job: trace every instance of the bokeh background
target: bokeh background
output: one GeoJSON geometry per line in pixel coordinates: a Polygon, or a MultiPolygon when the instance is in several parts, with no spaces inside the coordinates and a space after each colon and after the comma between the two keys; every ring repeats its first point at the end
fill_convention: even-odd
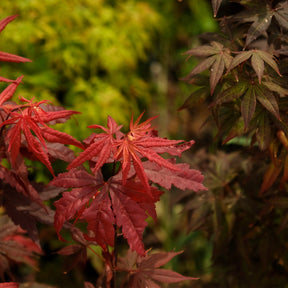
{"type": "MultiPolygon", "coordinates": [[[[54,104],[78,111],[82,113],[58,128],[81,140],[89,136],[91,132],[86,126],[93,124],[105,125],[108,114],[127,128],[132,112],[138,116],[144,109],[146,118],[156,114],[160,116],[154,122],[161,136],[176,139],[194,140],[201,145],[203,138],[202,124],[207,114],[204,106],[201,111],[185,110],[177,112],[191,92],[189,85],[179,79],[187,75],[193,65],[193,58],[186,62],[183,52],[198,44],[198,34],[217,30],[217,24],[212,15],[210,1],[186,0],[64,0],[2,0],[0,4],[0,14],[2,19],[10,15],[19,14],[18,18],[8,25],[1,34],[0,50],[30,58],[33,63],[19,64],[1,64],[1,75],[13,79],[21,75],[25,75],[23,83],[16,93],[29,99],[33,97],[39,100],[48,99],[54,104]]],[[[202,278],[197,283],[182,287],[201,287],[210,281],[212,245],[202,232],[191,232],[183,216],[183,205],[177,201],[177,190],[164,195],[157,208],[159,219],[158,223],[151,222],[144,236],[147,248],[152,247],[167,250],[185,251],[172,262],[170,268],[186,275],[202,278]]],[[[65,263],[70,260],[54,254],[61,246],[55,237],[54,231],[49,227],[41,227],[41,238],[46,255],[41,258],[39,272],[24,267],[19,273],[25,281],[31,280],[61,287],[79,287],[85,277],[93,283],[102,267],[100,261],[91,252],[89,263],[83,268],[72,269],[69,273],[65,273],[65,263]]],[[[45,173],[39,168],[35,178],[39,180],[45,179],[45,173]]],[[[187,161],[193,163],[193,154],[185,155],[187,161]]]]}

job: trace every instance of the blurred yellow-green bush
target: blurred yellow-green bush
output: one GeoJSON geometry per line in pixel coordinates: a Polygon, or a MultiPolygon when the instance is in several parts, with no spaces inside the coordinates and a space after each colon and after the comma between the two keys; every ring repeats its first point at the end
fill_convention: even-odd
{"type": "Polygon", "coordinates": [[[63,129],[79,139],[85,138],[90,132],[86,127],[94,123],[105,124],[107,115],[111,115],[117,122],[127,124],[132,111],[135,115],[153,105],[157,113],[162,110],[157,106],[166,104],[166,96],[171,74],[180,72],[177,77],[183,76],[177,66],[185,61],[181,54],[195,38],[191,37],[207,29],[214,29],[208,1],[177,1],[149,0],[143,1],[131,0],[115,1],[93,0],[15,0],[1,2],[0,11],[2,18],[16,14],[20,16],[1,33],[1,50],[21,55],[34,61],[28,64],[2,66],[2,75],[13,78],[25,74],[24,83],[19,90],[22,96],[29,98],[48,99],[57,104],[82,112],[82,115],[75,117],[77,121],[70,121],[63,129]],[[156,66],[156,75],[160,71],[160,78],[153,74],[156,66]]]}
{"type": "Polygon", "coordinates": [[[137,71],[140,62],[147,60],[147,51],[151,49],[155,32],[161,28],[161,16],[146,3],[142,1],[118,1],[88,0],[79,1],[33,0],[3,1],[0,6],[0,12],[3,17],[10,15],[19,14],[18,18],[2,32],[1,50],[23,55],[34,62],[27,65],[7,65],[2,68],[2,74],[8,77],[15,77],[20,74],[25,74],[24,85],[19,90],[24,97],[51,100],[55,103],[82,112],[82,116],[77,117],[78,126],[71,122],[67,132],[79,138],[87,137],[86,126],[95,123],[103,123],[109,114],[118,121],[124,123],[129,119],[132,110],[137,112],[149,102],[149,86],[137,71]]]}

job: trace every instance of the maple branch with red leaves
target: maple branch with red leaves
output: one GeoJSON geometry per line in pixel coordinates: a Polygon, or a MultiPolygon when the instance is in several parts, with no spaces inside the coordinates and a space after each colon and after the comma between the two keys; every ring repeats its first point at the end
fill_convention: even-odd
{"type": "MultiPolygon", "coordinates": [[[[141,123],[144,112],[135,120],[131,116],[130,131],[126,134],[121,131],[122,125],[118,125],[112,117],[108,116],[107,128],[100,125],[90,125],[89,128],[101,130],[99,134],[93,132],[83,143],[64,133],[49,127],[57,123],[63,123],[78,112],[51,105],[46,99],[38,102],[19,96],[20,105],[11,100],[24,76],[20,76],[15,81],[0,76],[0,80],[8,85],[0,94],[0,154],[1,158],[0,171],[1,204],[6,214],[0,216],[0,223],[7,225],[7,230],[0,229],[0,278],[4,279],[9,270],[8,260],[24,262],[35,267],[35,254],[42,254],[37,229],[37,221],[54,226],[60,240],[66,241],[61,234],[63,228],[69,231],[74,243],[58,251],[62,255],[77,255],[77,261],[87,261],[87,251],[93,244],[102,248],[101,258],[105,261],[105,268],[98,282],[103,278],[103,286],[117,288],[117,271],[126,269],[128,276],[127,281],[134,287],[157,287],[159,282],[172,283],[195,279],[168,270],[158,269],[178,254],[178,252],[159,253],[148,255],[143,242],[143,233],[149,216],[157,222],[156,203],[165,190],[171,189],[172,185],[182,190],[189,189],[195,191],[206,190],[202,183],[204,177],[199,171],[192,169],[186,164],[177,163],[176,158],[193,145],[195,141],[169,140],[158,136],[156,130],[150,125],[155,116],[141,123]],[[40,162],[46,166],[54,178],[47,184],[31,182],[25,159],[40,162]],[[120,235],[125,238],[129,246],[127,257],[133,257],[136,263],[124,265],[123,258],[119,257],[117,242],[120,235]],[[52,163],[56,158],[68,163],[67,171],[55,175],[52,163]],[[82,152],[76,158],[69,145],[81,148],[82,152]],[[43,203],[58,197],[54,204],[56,211],[43,203]],[[25,230],[31,239],[25,237],[21,234],[25,230]],[[88,170],[81,165],[88,161],[88,170]],[[85,229],[80,229],[79,223],[84,223],[85,229]],[[161,156],[165,154],[172,156],[168,159],[161,156]]],[[[16,55],[0,52],[0,61],[17,62],[29,62],[30,60],[16,55]]],[[[0,33],[16,16],[11,16],[0,21],[0,33]]],[[[19,287],[15,282],[0,284],[2,287],[19,287]]],[[[86,287],[94,287],[87,282],[86,287]]]]}

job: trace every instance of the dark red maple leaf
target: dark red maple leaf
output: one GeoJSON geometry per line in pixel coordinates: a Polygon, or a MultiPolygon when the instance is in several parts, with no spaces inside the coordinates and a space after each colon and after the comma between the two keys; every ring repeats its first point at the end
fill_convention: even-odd
{"type": "MultiPolygon", "coordinates": [[[[51,185],[69,188],[74,187],[71,191],[64,192],[62,198],[55,202],[56,211],[54,224],[60,239],[63,239],[60,234],[61,229],[66,222],[73,219],[87,222],[88,233],[85,236],[88,241],[94,241],[104,249],[108,246],[114,246],[115,226],[121,228],[123,235],[127,240],[132,250],[136,250],[138,254],[145,256],[145,251],[142,239],[142,234],[147,224],[146,220],[149,214],[156,222],[157,218],[155,207],[155,203],[159,200],[162,193],[154,187],[150,187],[152,194],[148,194],[140,181],[135,181],[134,177],[129,178],[124,186],[121,178],[123,174],[120,173],[110,178],[105,183],[99,170],[94,176],[83,169],[74,169],[67,172],[60,174],[52,180],[51,185]]],[[[203,177],[200,173],[194,173],[192,169],[184,178],[181,174],[170,176],[171,178],[167,185],[171,187],[174,182],[184,179],[184,184],[177,184],[183,189],[190,187],[195,190],[206,189],[200,183],[203,177]],[[192,179],[188,180],[189,175],[192,179]]]]}
{"type": "MultiPolygon", "coordinates": [[[[44,201],[47,201],[58,196],[65,189],[51,186],[47,186],[38,183],[33,186],[29,183],[38,198],[33,197],[30,195],[26,195],[21,191],[17,188],[15,189],[8,185],[1,185],[0,188],[3,192],[1,196],[3,202],[1,203],[4,207],[6,213],[10,217],[14,224],[19,225],[22,229],[26,231],[29,238],[38,244],[40,243],[39,234],[37,225],[39,222],[48,225],[53,225],[54,221],[54,217],[55,211],[49,207],[43,204],[44,201]]],[[[11,181],[12,183],[18,180],[11,178],[15,181],[11,181]]]]}
{"type": "Polygon", "coordinates": [[[74,268],[76,267],[81,268],[79,267],[84,267],[87,261],[87,245],[73,244],[72,245],[66,246],[57,251],[57,254],[67,256],[66,259],[64,267],[64,273],[66,273],[70,271],[74,268]]]}
{"type": "Polygon", "coordinates": [[[17,226],[13,224],[11,220],[5,215],[0,217],[0,271],[0,278],[4,279],[4,274],[9,272],[9,261],[18,262],[22,262],[35,267],[38,265],[35,259],[36,255],[42,253],[41,248],[37,245],[30,239],[24,236],[24,231],[17,226]]]}
{"type": "Polygon", "coordinates": [[[114,245],[115,229],[114,224],[115,226],[115,217],[111,208],[112,203],[107,190],[108,186],[106,184],[102,190],[98,192],[90,206],[86,209],[81,216],[81,219],[85,220],[88,224],[87,228],[89,232],[86,238],[87,240],[96,241],[98,245],[104,247],[109,246],[113,247],[114,245]]]}
{"type": "Polygon", "coordinates": [[[64,239],[59,235],[64,223],[72,219],[78,214],[78,218],[88,206],[89,200],[93,198],[93,196],[97,194],[99,190],[103,185],[103,180],[102,176],[98,172],[98,177],[93,176],[84,170],[72,169],[68,172],[62,173],[60,174],[50,182],[50,184],[58,187],[75,188],[70,191],[64,192],[61,199],[53,203],[55,204],[56,210],[54,225],[60,239],[64,239]]]}
{"type": "Polygon", "coordinates": [[[40,201],[41,203],[39,196],[37,192],[31,184],[28,178],[28,171],[23,159],[21,159],[20,164],[17,165],[17,169],[15,169],[15,171],[8,169],[7,168],[0,164],[0,179],[4,182],[0,184],[2,187],[5,183],[10,185],[10,187],[5,187],[4,191],[8,191],[11,189],[16,189],[17,191],[39,203],[40,201]]]}
{"type": "Polygon", "coordinates": [[[122,228],[123,235],[127,240],[131,250],[135,250],[138,254],[143,256],[146,254],[143,241],[142,242],[144,229],[147,225],[146,218],[147,220],[147,215],[144,208],[143,208],[134,200],[124,193],[120,193],[116,186],[111,189],[111,197],[113,208],[116,218],[116,222],[117,226],[122,228]]]}
{"type": "Polygon", "coordinates": [[[95,288],[95,286],[91,283],[86,281],[84,284],[84,288],[95,288]]]}
{"type": "Polygon", "coordinates": [[[62,198],[55,202],[56,210],[54,225],[60,239],[63,239],[60,234],[61,229],[66,222],[72,219],[86,221],[88,233],[85,236],[88,241],[93,241],[105,249],[108,246],[114,246],[115,229],[115,225],[122,229],[123,235],[127,240],[132,250],[136,250],[138,254],[145,255],[145,250],[142,241],[142,236],[144,229],[147,225],[146,220],[149,214],[156,220],[155,202],[158,201],[161,194],[156,188],[151,188],[155,198],[151,198],[146,192],[140,182],[136,183],[132,180],[128,180],[125,187],[119,177],[112,177],[105,183],[99,170],[95,176],[85,171],[73,168],[68,172],[60,174],[49,184],[66,188],[75,187],[70,191],[64,192],[62,198]]]}
{"type": "Polygon", "coordinates": [[[159,268],[167,263],[176,256],[183,252],[162,252],[149,255],[142,257],[138,255],[134,252],[129,249],[125,257],[119,259],[119,264],[117,268],[120,270],[129,271],[130,276],[128,286],[130,287],[147,288],[145,287],[161,288],[157,283],[176,283],[189,280],[198,280],[198,278],[195,278],[184,276],[176,272],[167,269],[159,268]]]}
{"type": "Polygon", "coordinates": [[[6,282],[4,283],[0,283],[0,288],[18,288],[19,286],[19,284],[14,282],[6,282]]]}

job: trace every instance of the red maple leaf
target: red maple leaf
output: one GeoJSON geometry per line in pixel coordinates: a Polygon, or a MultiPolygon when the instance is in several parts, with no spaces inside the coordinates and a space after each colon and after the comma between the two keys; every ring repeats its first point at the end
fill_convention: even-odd
{"type": "Polygon", "coordinates": [[[76,244],[71,244],[73,245],[66,246],[61,249],[57,252],[57,254],[67,256],[65,261],[64,264],[64,269],[65,273],[69,272],[70,271],[74,268],[78,266],[80,266],[78,268],[84,267],[87,262],[87,247],[86,245],[76,244]]]}
{"type": "MultiPolygon", "coordinates": [[[[204,178],[200,171],[194,169],[190,169],[189,165],[185,163],[179,163],[174,165],[179,168],[178,171],[172,171],[164,167],[160,167],[156,164],[147,161],[143,163],[144,170],[149,180],[160,185],[169,191],[171,189],[172,185],[184,191],[184,190],[188,189],[197,192],[201,190],[208,190],[202,183],[204,178]]],[[[170,160],[173,161],[174,159],[170,160]]]]}
{"type": "MultiPolygon", "coordinates": [[[[9,85],[1,92],[0,97],[0,106],[2,106],[4,102],[9,100],[14,94],[16,90],[24,76],[23,75],[19,77],[14,81],[8,81],[10,82],[14,82],[9,85]]],[[[7,108],[11,106],[6,106],[0,108],[4,109],[7,113],[8,113],[10,109],[7,108]]]]}
{"type": "Polygon", "coordinates": [[[6,282],[4,283],[0,283],[0,288],[18,288],[19,286],[19,284],[14,282],[6,282]]]}
{"type": "Polygon", "coordinates": [[[92,160],[94,158],[98,160],[95,166],[92,170],[94,175],[102,165],[111,157],[111,153],[114,154],[116,150],[114,144],[115,140],[119,138],[123,135],[120,131],[122,125],[118,126],[114,119],[109,116],[108,117],[107,125],[108,129],[100,125],[92,125],[88,128],[101,129],[105,132],[104,133],[94,134],[86,140],[89,146],[68,166],[68,170],[76,167],[88,160],[92,160]]]}
{"type": "MultiPolygon", "coordinates": [[[[32,61],[28,59],[23,57],[12,54],[7,53],[5,52],[1,52],[0,50],[0,61],[11,62],[30,62],[32,61]]],[[[5,28],[7,24],[14,20],[18,15],[12,15],[14,16],[9,16],[5,18],[0,21],[0,34],[4,28],[5,28]]]]}
{"type": "Polygon", "coordinates": [[[179,168],[160,156],[158,153],[164,153],[166,152],[170,154],[171,148],[184,141],[181,140],[170,140],[158,137],[152,133],[151,122],[155,117],[150,118],[139,125],[140,120],[143,115],[143,112],[133,124],[133,117],[131,118],[130,127],[130,132],[127,133],[123,139],[117,140],[114,142],[118,149],[114,157],[115,160],[120,160],[122,164],[122,175],[123,184],[125,185],[132,163],[138,177],[148,193],[150,193],[150,187],[147,176],[144,170],[142,162],[143,158],[156,163],[173,171],[177,171],[179,168]]]}
{"type": "Polygon", "coordinates": [[[9,143],[8,150],[11,154],[11,163],[14,167],[19,154],[21,145],[23,145],[22,136],[23,134],[27,143],[26,147],[32,154],[48,168],[53,175],[54,175],[52,167],[49,158],[49,152],[45,141],[72,145],[83,148],[82,144],[71,136],[65,133],[50,128],[46,123],[54,120],[58,118],[67,118],[74,114],[79,113],[71,110],[59,111],[46,111],[39,105],[46,103],[46,100],[34,103],[32,100],[28,100],[22,97],[20,100],[28,104],[18,106],[8,113],[8,119],[0,123],[0,127],[10,126],[4,140],[9,143]]]}
{"type": "Polygon", "coordinates": [[[60,232],[64,224],[73,219],[74,221],[83,220],[87,223],[87,230],[86,239],[97,243],[104,249],[114,244],[116,228],[121,230],[131,249],[144,257],[145,253],[144,245],[142,241],[143,232],[147,224],[146,219],[150,215],[156,222],[157,218],[155,204],[163,193],[151,185],[150,181],[158,184],[165,188],[170,189],[172,185],[184,190],[191,189],[195,191],[203,190],[206,188],[202,185],[203,177],[200,172],[189,168],[188,164],[176,164],[174,159],[164,159],[159,154],[166,152],[171,155],[181,156],[182,152],[190,148],[194,141],[186,142],[179,140],[169,140],[158,137],[151,126],[151,118],[140,124],[142,113],[134,123],[132,116],[130,124],[130,131],[125,135],[120,131],[121,127],[112,118],[108,117],[108,129],[96,124],[90,127],[100,129],[105,132],[98,134],[94,133],[83,142],[88,146],[68,167],[70,171],[58,175],[50,184],[59,187],[71,188],[73,189],[62,194],[62,198],[55,202],[56,210],[54,225],[61,240],[60,232]],[[113,170],[109,176],[104,178],[102,174],[103,166],[113,161],[113,170]],[[75,168],[89,159],[93,174],[88,173],[84,168],[80,169],[75,168]],[[121,163],[121,169],[114,171],[117,161],[121,163]]]}
{"type": "Polygon", "coordinates": [[[113,208],[116,218],[116,222],[117,226],[122,228],[122,232],[124,237],[126,238],[131,249],[137,251],[138,254],[143,256],[146,254],[143,241],[142,242],[144,229],[147,225],[146,218],[147,220],[147,215],[144,208],[141,207],[141,205],[127,195],[118,191],[117,186],[111,189],[111,195],[113,208]]]}
{"type": "Polygon", "coordinates": [[[140,181],[136,181],[132,179],[130,179],[126,182],[125,186],[121,185],[119,185],[123,182],[119,179],[118,185],[118,189],[124,194],[128,196],[135,201],[145,210],[148,215],[152,217],[155,222],[157,222],[157,217],[155,203],[159,201],[161,196],[164,192],[159,190],[154,187],[150,187],[151,191],[151,194],[146,193],[146,191],[140,181]]]}
{"type": "Polygon", "coordinates": [[[129,271],[130,276],[128,286],[130,287],[147,288],[145,287],[161,288],[157,283],[176,283],[189,280],[196,280],[199,278],[195,278],[184,276],[176,272],[167,269],[159,268],[167,263],[176,256],[183,252],[162,252],[149,255],[142,257],[129,249],[125,257],[119,259],[119,264],[117,268],[120,270],[129,271]]]}
{"type": "Polygon", "coordinates": [[[143,159],[156,163],[161,167],[164,167],[172,171],[180,171],[181,169],[176,165],[160,156],[159,154],[167,153],[174,156],[181,156],[182,152],[188,149],[193,145],[194,141],[186,142],[183,145],[183,140],[170,140],[158,137],[154,133],[150,123],[155,117],[150,118],[142,123],[139,123],[143,115],[143,112],[134,123],[132,115],[130,123],[130,130],[125,136],[120,130],[122,126],[118,126],[114,120],[110,117],[108,117],[108,129],[98,125],[88,126],[91,128],[101,128],[106,133],[95,134],[91,137],[89,137],[88,146],[68,167],[69,170],[76,167],[88,160],[95,160],[96,162],[95,166],[91,169],[94,174],[109,159],[114,158],[115,161],[120,161],[122,165],[122,180],[124,186],[130,174],[132,166],[134,171],[144,187],[147,193],[151,193],[151,189],[143,165],[143,159]]]}
{"type": "Polygon", "coordinates": [[[13,80],[0,76],[0,82],[6,82],[7,83],[15,81],[16,80],[13,80]]]}

